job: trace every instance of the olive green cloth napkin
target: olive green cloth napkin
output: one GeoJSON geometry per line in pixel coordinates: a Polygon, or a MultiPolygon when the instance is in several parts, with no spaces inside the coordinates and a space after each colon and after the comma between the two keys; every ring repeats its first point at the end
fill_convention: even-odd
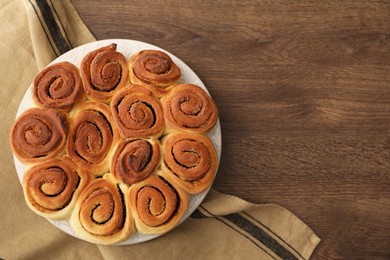
{"type": "Polygon", "coordinates": [[[320,240],[309,227],[287,210],[279,206],[271,204],[261,205],[252,204],[235,197],[222,194],[212,190],[199,208],[185,221],[172,231],[156,239],[135,245],[123,246],[100,246],[74,238],[58,229],[43,218],[33,213],[25,203],[21,185],[17,177],[9,144],[9,131],[14,120],[18,106],[27,88],[39,71],[59,55],[77,46],[95,40],[78,15],[70,1],[50,0],[0,0],[0,17],[1,25],[0,32],[1,80],[0,97],[1,103],[0,114],[2,126],[0,130],[2,145],[1,149],[0,182],[0,258],[7,259],[218,259],[308,259],[320,240]]]}

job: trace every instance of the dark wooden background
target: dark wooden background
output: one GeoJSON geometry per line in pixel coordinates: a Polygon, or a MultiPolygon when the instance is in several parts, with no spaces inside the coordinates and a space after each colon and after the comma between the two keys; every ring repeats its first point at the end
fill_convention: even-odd
{"type": "Polygon", "coordinates": [[[338,258],[390,259],[390,1],[253,1],[249,0],[231,1],[121,1],[72,0],[81,17],[97,39],[118,38],[134,39],[157,45],[176,55],[191,67],[204,82],[219,107],[223,138],[222,161],[213,187],[218,191],[235,195],[254,203],[277,203],[289,209],[304,221],[321,237],[322,241],[313,255],[313,259],[338,258]]]}

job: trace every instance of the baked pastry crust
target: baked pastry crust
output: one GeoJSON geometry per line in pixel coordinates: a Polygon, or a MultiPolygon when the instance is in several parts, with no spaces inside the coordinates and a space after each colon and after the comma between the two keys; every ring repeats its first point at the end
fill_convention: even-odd
{"type": "Polygon", "coordinates": [[[85,92],[88,98],[108,103],[117,90],[121,89],[128,84],[128,68],[126,59],[121,53],[116,51],[117,45],[113,43],[109,45],[90,52],[82,59],[80,66],[80,70],[85,92]]]}
{"type": "Polygon", "coordinates": [[[67,111],[71,110],[75,103],[81,102],[85,97],[81,78],[78,67],[68,62],[60,62],[47,67],[38,74],[34,81],[32,89],[33,97],[34,102],[39,106],[46,108],[59,109],[57,110],[67,111]]]}
{"type": "Polygon", "coordinates": [[[165,127],[164,134],[180,131],[202,134],[207,134],[215,125],[218,119],[218,110],[213,100],[203,89],[196,85],[192,84],[178,84],[165,96],[161,100],[163,108],[165,121],[165,127]]]}
{"type": "Polygon", "coordinates": [[[155,96],[151,95],[149,91],[138,85],[131,85],[116,93],[111,102],[110,107],[115,121],[122,138],[135,138],[139,137],[141,138],[152,137],[157,138],[162,135],[164,128],[164,117],[160,101],[155,96]]]}
{"type": "Polygon", "coordinates": [[[218,156],[212,143],[208,137],[202,135],[187,133],[174,133],[168,135],[163,138],[162,143],[163,158],[162,169],[167,172],[172,174],[174,180],[190,194],[197,194],[205,190],[210,187],[214,179],[217,167],[218,156]]]}
{"type": "Polygon", "coordinates": [[[160,97],[164,95],[169,92],[171,86],[177,83],[181,76],[181,72],[179,67],[175,64],[168,54],[164,52],[156,50],[142,50],[131,57],[129,61],[129,75],[131,83],[136,84],[142,85],[151,91],[152,91],[155,96],[160,97]]]}
{"type": "Polygon", "coordinates": [[[76,204],[70,219],[70,223],[74,230],[84,239],[90,242],[101,244],[111,244],[118,243],[126,239],[135,232],[134,226],[134,222],[127,205],[129,204],[126,197],[127,190],[126,186],[117,182],[111,174],[105,174],[102,178],[98,178],[89,183],[82,193],[76,204]]]}
{"type": "Polygon", "coordinates": [[[10,142],[13,152],[20,161],[26,164],[29,164],[46,161],[59,155],[64,152],[66,142],[69,130],[68,120],[65,113],[50,109],[34,108],[30,108],[19,116],[14,123],[11,129],[10,142]]]}
{"type": "Polygon", "coordinates": [[[123,141],[119,142],[111,159],[111,172],[115,177],[128,185],[130,185],[143,180],[155,172],[160,165],[161,159],[160,142],[156,139],[128,139],[123,141]]]}
{"type": "Polygon", "coordinates": [[[130,206],[138,232],[145,234],[163,234],[174,228],[180,221],[188,207],[189,199],[188,193],[187,193],[178,185],[173,186],[174,182],[170,174],[168,174],[162,171],[158,171],[156,175],[152,175],[144,181],[135,184],[130,187],[128,197],[129,195],[130,206]]]}
{"type": "Polygon", "coordinates": [[[80,167],[67,156],[63,156],[65,157],[53,159],[31,167],[25,174],[23,178],[23,189],[26,202],[29,207],[37,214],[52,220],[59,220],[68,219],[80,194],[91,179],[90,173],[80,167]]]}
{"type": "Polygon", "coordinates": [[[67,144],[66,150],[68,155],[82,167],[89,170],[94,176],[100,176],[109,171],[109,161],[113,151],[113,147],[119,142],[120,138],[117,131],[108,105],[94,101],[85,101],[75,106],[69,115],[70,123],[70,133],[67,144]]]}

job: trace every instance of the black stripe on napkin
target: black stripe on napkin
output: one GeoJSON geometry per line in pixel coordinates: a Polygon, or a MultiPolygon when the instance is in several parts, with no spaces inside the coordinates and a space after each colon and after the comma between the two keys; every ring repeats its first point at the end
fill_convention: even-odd
{"type": "MultiPolygon", "coordinates": [[[[269,253],[269,252],[250,237],[243,233],[238,229],[234,227],[234,226],[224,219],[221,218],[221,217],[214,215],[203,207],[201,206],[200,206],[204,211],[211,215],[213,219],[217,220],[229,227],[233,230],[241,235],[250,241],[256,246],[271,257],[271,258],[276,259],[274,256],[269,253]]],[[[198,218],[211,218],[206,215],[203,214],[200,210],[196,209],[192,215],[191,216],[191,217],[198,218]]]]}
{"type": "Polygon", "coordinates": [[[73,49],[73,46],[63,24],[52,1],[53,0],[49,0],[55,15],[56,15],[57,18],[64,33],[64,37],[65,37],[71,49],[73,49]]]}
{"type": "Polygon", "coordinates": [[[57,51],[53,45],[51,41],[50,37],[46,31],[40,16],[39,15],[34,5],[31,0],[28,0],[32,7],[35,13],[42,28],[42,30],[43,30],[54,53],[55,54],[58,56],[60,55],[57,52],[57,51]]]}
{"type": "Polygon", "coordinates": [[[303,258],[305,258],[300,253],[287,242],[272,230],[265,225],[257,219],[254,217],[248,214],[248,213],[244,211],[240,212],[244,215],[245,215],[261,226],[261,228],[263,228],[274,235],[275,236],[281,241],[283,241],[289,248],[290,249],[296,253],[298,255],[303,258]]]}
{"type": "Polygon", "coordinates": [[[55,19],[48,3],[44,0],[36,0],[36,3],[41,12],[43,18],[47,26],[51,36],[60,54],[62,54],[70,50],[70,48],[67,43],[61,32],[59,27],[55,20],[55,19]]]}
{"type": "Polygon", "coordinates": [[[201,210],[197,209],[191,214],[191,216],[189,217],[197,219],[203,218],[207,218],[208,217],[201,212],[199,211],[201,210]]]}
{"type": "MultiPolygon", "coordinates": [[[[239,233],[249,239],[249,238],[242,233],[233,228],[232,226],[225,222],[221,219],[225,219],[249,234],[254,238],[263,244],[277,255],[284,259],[299,259],[284,247],[277,241],[260,228],[252,223],[248,220],[240,215],[236,213],[222,216],[218,217],[210,212],[202,206],[199,207],[217,219],[223,222],[227,225],[232,228],[239,233]]],[[[197,209],[190,217],[197,218],[201,218],[208,217],[203,214],[197,209]]]]}
{"type": "Polygon", "coordinates": [[[255,225],[245,218],[238,214],[234,213],[234,214],[225,215],[223,217],[230,221],[243,230],[250,234],[255,238],[265,245],[271,250],[283,259],[298,259],[289,251],[280,244],[273,238],[270,236],[263,230],[255,225]]]}

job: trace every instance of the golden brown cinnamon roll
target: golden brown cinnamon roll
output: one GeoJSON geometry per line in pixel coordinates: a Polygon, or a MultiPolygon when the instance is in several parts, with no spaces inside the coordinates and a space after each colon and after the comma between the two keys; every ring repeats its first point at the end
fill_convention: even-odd
{"type": "Polygon", "coordinates": [[[110,103],[112,113],[117,126],[118,126],[118,130],[123,138],[158,137],[162,134],[164,127],[164,119],[160,101],[154,96],[146,94],[148,90],[137,92],[133,91],[143,87],[131,85],[123,89],[116,93],[112,100],[111,105],[110,103]]]}
{"type": "Polygon", "coordinates": [[[132,56],[129,62],[129,67],[130,81],[134,84],[138,84],[143,85],[153,92],[157,96],[159,97],[167,93],[166,88],[172,85],[177,83],[181,75],[181,71],[178,67],[169,56],[169,55],[164,52],[156,50],[144,50],[139,52],[132,56]]]}
{"type": "Polygon", "coordinates": [[[127,191],[127,188],[118,184],[111,174],[105,174],[102,178],[98,178],[89,183],[82,193],[76,204],[75,208],[70,219],[70,223],[74,230],[86,240],[94,243],[103,244],[112,244],[121,242],[130,236],[134,231],[134,222],[128,207],[126,205],[129,203],[124,195],[127,191]]]}
{"type": "Polygon", "coordinates": [[[179,84],[165,96],[161,100],[163,108],[166,128],[164,133],[168,133],[176,131],[184,131],[202,134],[207,134],[215,125],[218,119],[218,110],[212,98],[201,88],[192,84],[179,84]]]}
{"type": "Polygon", "coordinates": [[[88,53],[83,59],[80,66],[80,69],[86,95],[89,99],[93,99],[104,102],[109,102],[116,90],[118,90],[125,86],[128,82],[128,71],[127,62],[123,54],[116,51],[117,44],[111,44],[88,53]]]}
{"type": "Polygon", "coordinates": [[[116,129],[113,125],[113,119],[108,105],[94,101],[85,101],[74,107],[74,108],[70,113],[70,133],[66,149],[69,156],[81,166],[89,170],[94,175],[98,176],[108,172],[109,166],[109,161],[113,149],[111,149],[119,140],[119,136],[116,129]]]}
{"type": "Polygon", "coordinates": [[[161,234],[167,232],[175,227],[180,221],[188,206],[189,200],[188,194],[173,182],[171,176],[160,170],[156,175],[152,175],[144,181],[135,184],[130,187],[129,192],[130,207],[133,215],[138,232],[145,234],[161,234]]]}
{"type": "Polygon", "coordinates": [[[160,145],[158,140],[152,139],[149,140],[137,139],[125,140],[119,143],[118,144],[112,157],[111,166],[111,171],[116,178],[129,185],[131,185],[144,179],[156,171],[160,164],[161,158],[160,145]]]}
{"type": "Polygon", "coordinates": [[[14,123],[11,130],[10,142],[14,153],[20,161],[26,164],[40,162],[53,158],[64,152],[67,137],[69,129],[67,118],[65,113],[56,110],[36,108],[31,108],[18,117],[14,123]]]}
{"type": "Polygon", "coordinates": [[[37,77],[35,78],[32,90],[34,100],[36,104],[42,107],[68,111],[72,108],[74,104],[79,102],[85,98],[82,82],[79,72],[79,69],[74,65],[68,62],[61,62],[49,66],[39,73],[37,77]]]}
{"type": "Polygon", "coordinates": [[[208,137],[202,135],[186,133],[174,133],[164,137],[162,142],[163,148],[163,163],[162,168],[168,172],[171,172],[174,178],[185,190],[191,194],[197,194],[203,191],[209,187],[213,181],[217,169],[218,157],[214,147],[212,143],[208,137]]]}
{"type": "Polygon", "coordinates": [[[53,220],[66,219],[69,217],[74,207],[75,202],[91,178],[89,172],[77,166],[68,156],[65,156],[60,159],[53,159],[34,166],[25,173],[23,180],[23,189],[26,202],[31,209],[37,214],[53,220]]]}

